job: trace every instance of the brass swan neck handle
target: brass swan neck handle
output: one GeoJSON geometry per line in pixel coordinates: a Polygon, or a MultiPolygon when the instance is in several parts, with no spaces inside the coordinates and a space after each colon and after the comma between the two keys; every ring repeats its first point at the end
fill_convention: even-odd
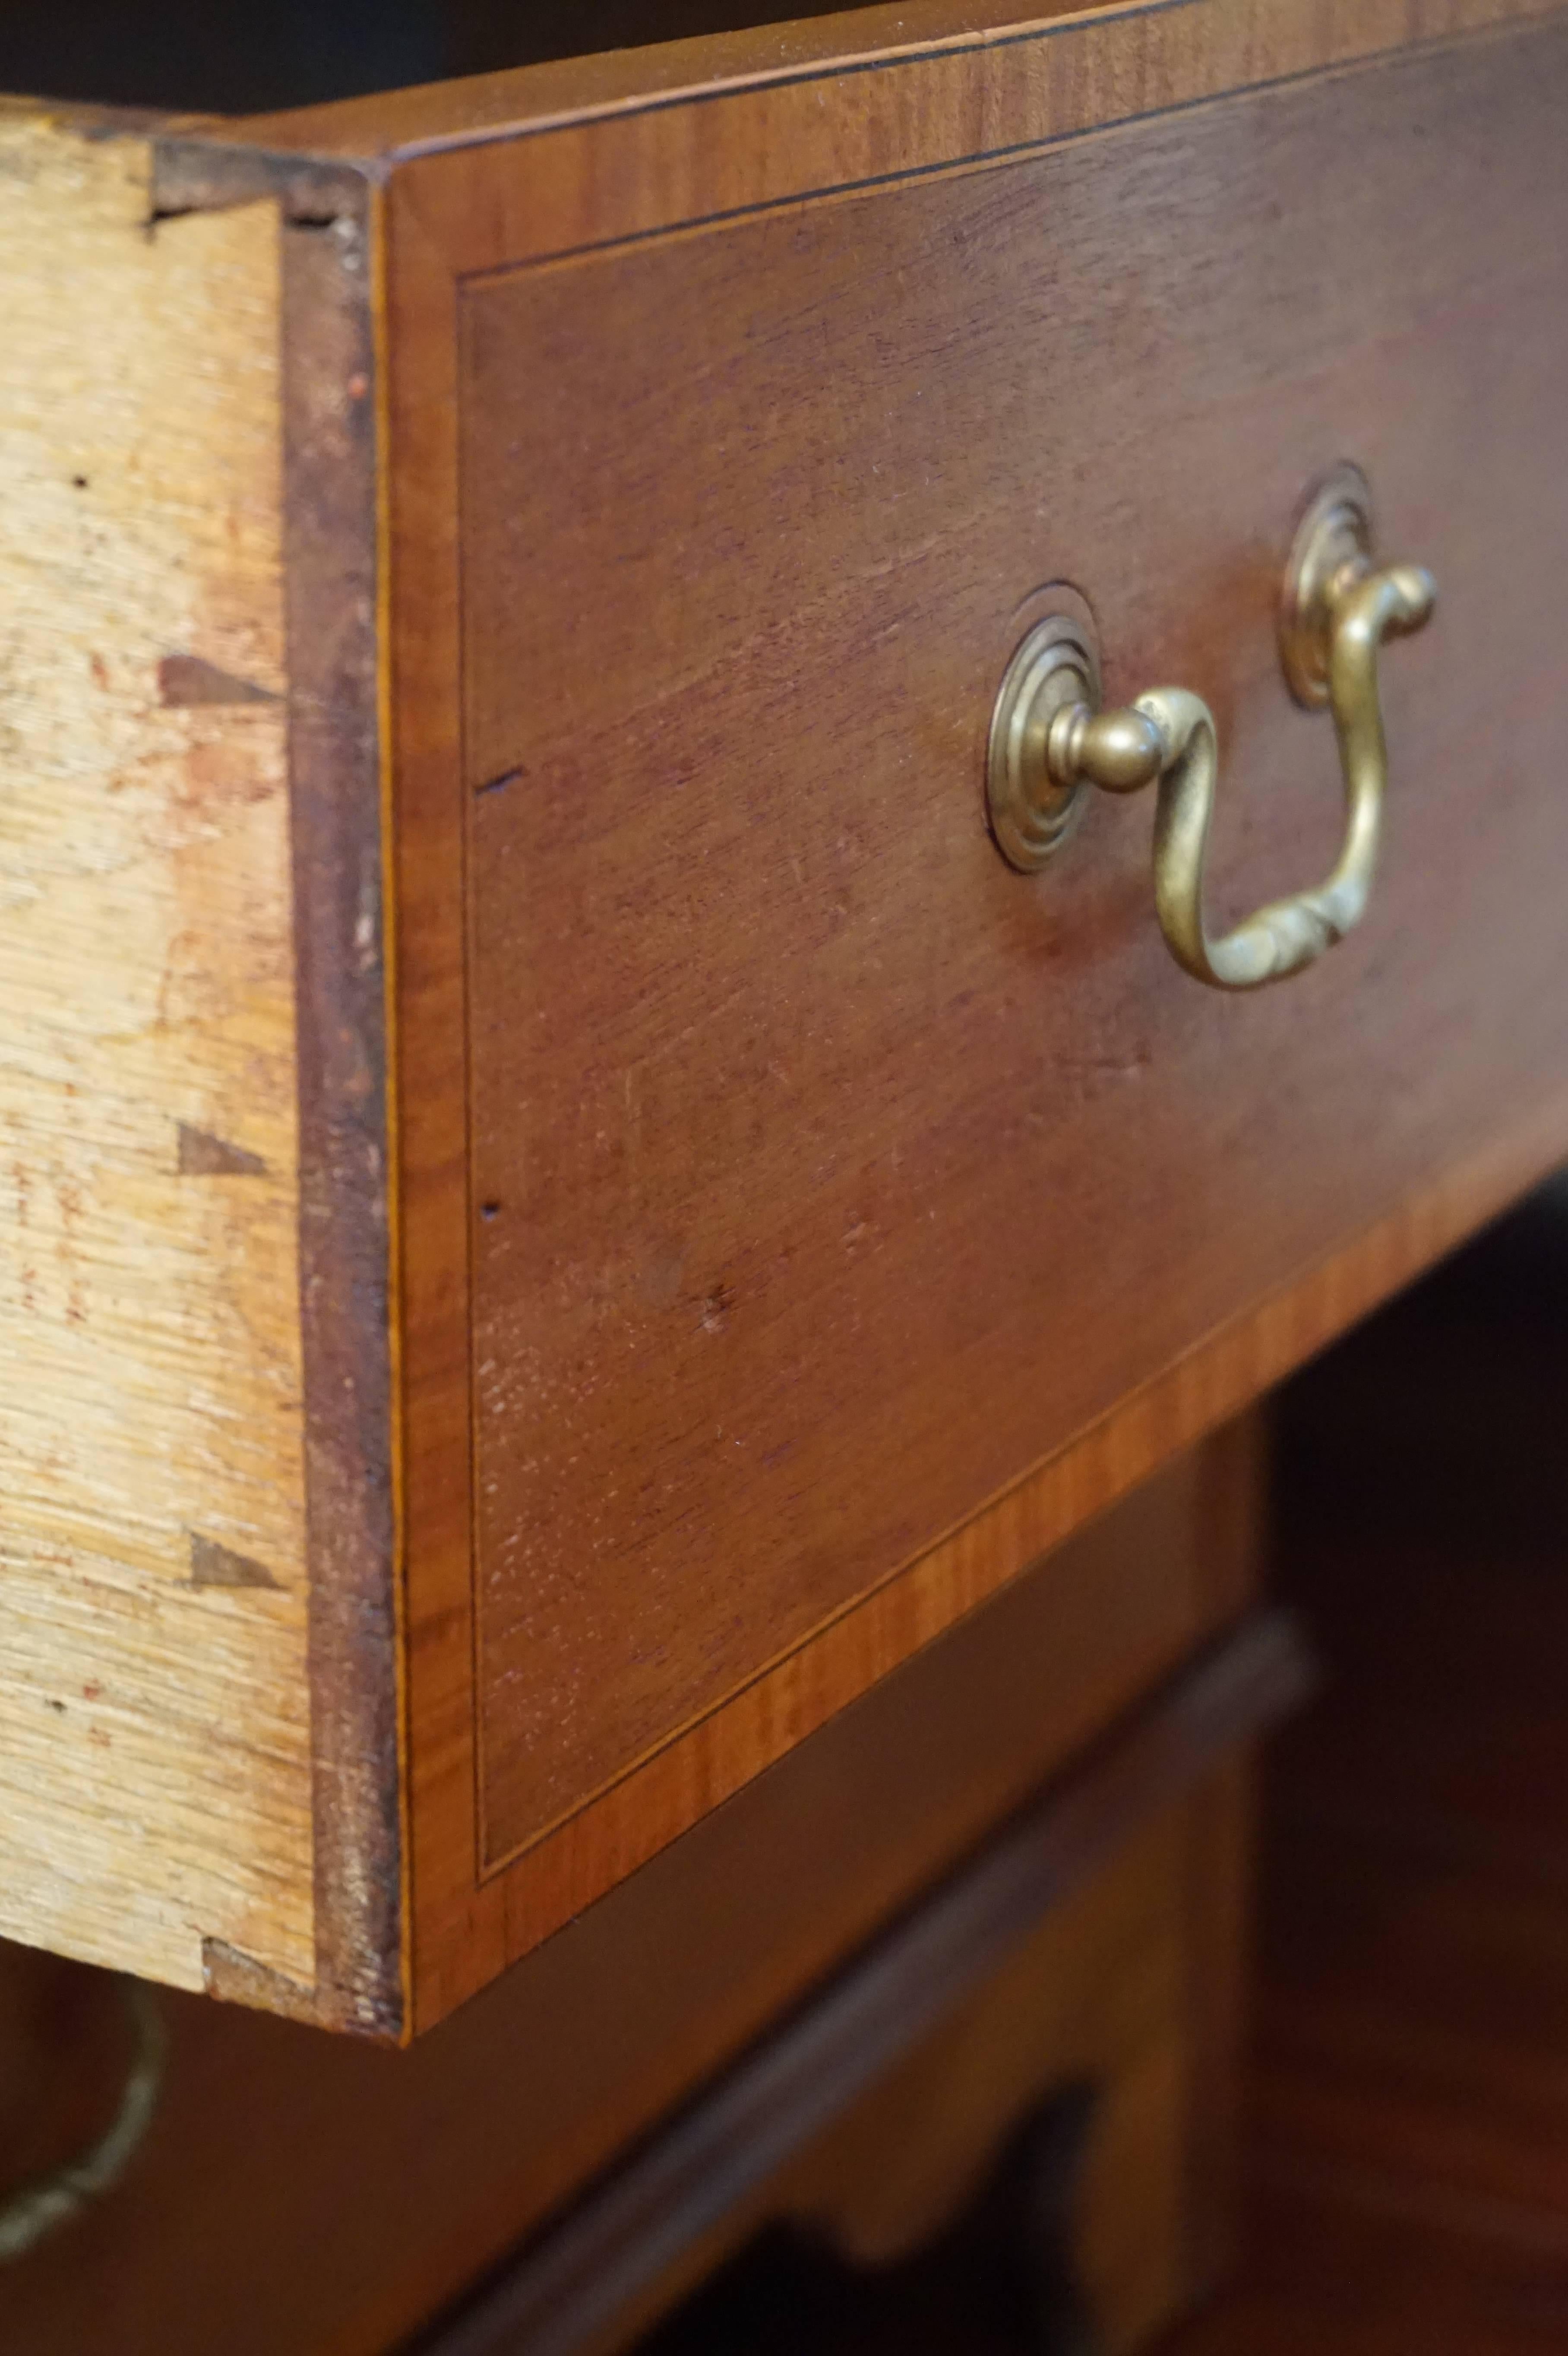
{"type": "Polygon", "coordinates": [[[993,827],[1003,851],[1018,866],[1039,867],[1065,836],[1085,784],[1124,795],[1157,781],[1153,856],[1156,908],[1166,941],[1179,964],[1198,980],[1229,991],[1252,989],[1299,971],[1350,931],[1365,912],[1378,859],[1388,764],[1377,673],[1384,639],[1420,630],[1433,611],[1436,587],[1424,569],[1406,564],[1371,568],[1370,500],[1359,472],[1344,466],[1324,485],[1304,516],[1285,578],[1280,643],[1287,680],[1299,701],[1332,707],[1348,809],[1340,857],[1322,884],[1264,906],[1219,939],[1210,937],[1203,913],[1204,868],[1218,780],[1219,755],[1214,721],[1203,700],[1179,686],[1151,689],[1123,710],[1099,710],[1098,665],[1081,628],[1057,616],[1032,633],[1010,666],[993,726],[990,782],[993,827]]]}

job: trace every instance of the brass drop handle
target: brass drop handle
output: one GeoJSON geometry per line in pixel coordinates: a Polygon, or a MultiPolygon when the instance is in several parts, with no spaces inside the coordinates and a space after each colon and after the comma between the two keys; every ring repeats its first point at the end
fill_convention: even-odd
{"type": "Polygon", "coordinates": [[[120,1986],[131,2034],[133,2050],[113,2121],[84,2152],[15,2190],[0,2193],[0,2265],[23,2259],[48,2236],[112,2189],[135,2154],[157,2108],[165,2073],[167,2033],[156,1991],[128,1976],[121,1976],[120,1986]]]}
{"type": "Polygon", "coordinates": [[[1219,774],[1215,722],[1202,699],[1180,687],[1149,690],[1124,710],[1101,710],[1097,659],[1082,624],[1060,613],[1037,625],[1010,664],[991,731],[990,794],[992,826],[1003,852],[1019,868],[1039,868],[1068,834],[1086,784],[1122,795],[1158,781],[1152,862],[1157,913],[1172,956],[1194,978],[1228,991],[1251,989],[1301,970],[1357,925],[1366,908],[1378,857],[1388,764],[1377,677],[1382,641],[1421,629],[1434,609],[1434,580],[1416,565],[1371,566],[1370,495],[1357,469],[1339,467],[1307,507],[1285,573],[1280,648],[1288,683],[1299,701],[1332,707],[1348,806],[1340,858],[1321,885],[1268,905],[1217,940],[1210,937],[1203,915],[1204,866],[1219,774]]]}

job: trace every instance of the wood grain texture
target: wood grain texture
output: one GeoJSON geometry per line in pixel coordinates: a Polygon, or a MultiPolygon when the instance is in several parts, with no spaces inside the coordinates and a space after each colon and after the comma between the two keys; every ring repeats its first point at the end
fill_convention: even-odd
{"type": "Polygon", "coordinates": [[[1246,80],[1259,60],[1177,8],[1165,73],[1125,13],[836,79],[827,74],[417,155],[393,172],[389,224],[399,824],[416,1938],[425,2019],[523,1951],[1153,1464],[1246,1402],[1545,1168],[1568,1141],[1553,916],[1520,923],[1521,883],[1562,865],[1549,596],[1564,530],[1554,449],[1564,198],[1551,128],[1565,50],[1552,26],[1232,98],[1036,155],[1062,133],[1246,80]],[[1370,466],[1394,536],[1435,563],[1477,675],[1432,639],[1390,661],[1396,818],[1381,902],[1365,933],[1300,985],[1239,1006],[1206,998],[1169,969],[1147,905],[1147,816],[1100,811],[1058,874],[1022,884],[996,861],[978,811],[984,730],[1021,597],[1064,573],[1096,599],[1115,694],[1174,673],[1215,703],[1236,784],[1216,895],[1265,897],[1330,851],[1333,747],[1286,706],[1273,648],[1273,594],[1298,498],[1348,448],[1370,466]],[[474,1266],[478,1585],[472,1588],[465,1292],[474,1266]],[[472,1047],[472,1168],[453,1041],[472,1047]]]}
{"type": "MultiPolygon", "coordinates": [[[[609,2179],[430,2343],[433,2356],[494,2356],[520,2344],[542,2356],[574,2356],[611,2329],[623,2304],[650,2287],[663,2265],[770,2180],[898,2058],[1011,1957],[1048,1911],[1077,1892],[1143,1822],[1189,1794],[1236,1744],[1301,1698],[1307,1665],[1296,1630],[1282,1615],[1259,1614],[1171,1682],[950,1879],[928,1894],[819,1994],[609,2179]]],[[[946,2201],[975,2160],[973,2130],[943,2154],[935,2182],[883,2183],[856,2201],[819,2185],[816,2196],[850,2246],[883,2257],[946,2201]]],[[[1132,2277],[1156,2314],[1171,2304],[1188,2231],[1180,2169],[1170,2168],[1163,2187],[1166,2217],[1142,2223],[1166,2244],[1152,2276],[1132,2277]]],[[[1172,1989],[1161,2012],[1185,2011],[1187,1991],[1172,1989]]],[[[1100,2252],[1103,2279],[1116,2271],[1116,2255],[1100,2252]]],[[[1174,1861],[1177,1885],[1188,1883],[1186,1855],[1174,1861]]],[[[1133,2215],[1115,2220],[1118,2235],[1138,2230],[1133,2215]]],[[[813,2198],[803,2186],[782,2200],[813,2198]]]]}
{"type": "Polygon", "coordinates": [[[10,112],[0,124],[5,233],[0,361],[0,1312],[6,1343],[0,1366],[0,1927],[17,1936],[200,1987],[205,1940],[221,1940],[293,1981],[314,1978],[293,937],[284,709],[278,217],[269,203],[151,225],[149,145],[10,112]],[[239,684],[224,696],[189,692],[194,669],[239,684]]]}
{"type": "MultiPolygon", "coordinates": [[[[393,1453],[381,732],[379,380],[372,320],[377,244],[375,203],[357,171],[166,136],[155,151],[154,198],[160,213],[220,209],[262,196],[280,212],[284,598],[300,1141],[299,1204],[316,1943],[315,1978],[303,1987],[269,1974],[220,1941],[208,1943],[208,1984],[215,1993],[342,2029],[396,2036],[404,2027],[400,1710],[393,1453]]],[[[178,675],[195,701],[229,691],[184,669],[178,675]]]]}
{"type": "Polygon", "coordinates": [[[1235,2088],[1214,2072],[1207,2038],[1206,1966],[1235,1975],[1225,1947],[1245,1946],[1245,1859],[1234,1894],[1192,1874],[1193,1855],[1221,1845],[1230,1784],[1247,1771],[1244,1754],[1197,1794],[1135,1837],[1076,1899],[1048,1918],[1007,1965],[779,2179],[725,2234],[731,2247],[760,2219],[784,2214],[862,2270],[846,2284],[843,2315],[830,2297],[789,2332],[789,2276],[754,2283],[735,2268],[729,2336],[715,2330],[716,2287],[703,2291],[690,2313],[674,2315],[640,2356],[683,2356],[699,2347],[748,2344],[751,2318],[765,2329],[776,2319],[804,2349],[827,2324],[834,2348],[855,2349],[861,2321],[886,2345],[990,2350],[1008,2305],[958,2211],[979,2193],[1022,2113],[1068,2085],[1092,2086],[1095,2103],[1072,2217],[1074,2267],[1105,2356],[1146,2347],[1201,2293],[1207,2244],[1232,2226],[1194,2208],[1187,2197],[1192,2157],[1212,2113],[1234,2133],[1235,2088]],[[1217,1922],[1200,1910],[1223,1896],[1217,1922]]]}
{"type": "Polygon", "coordinates": [[[1007,2247],[976,2249],[971,2203],[983,2203],[1000,2154],[1026,2115],[1071,2085],[1093,2088],[1093,2109],[1070,2220],[1075,2277],[1097,2324],[1096,2356],[1126,2356],[1191,2306],[1198,2282],[1184,2189],[1194,2109],[1222,2089],[1200,2087],[1189,1973],[1198,1933],[1187,1859],[1212,1809],[1207,1789],[1134,1835],[1083,1888],[1054,1908],[1016,1954],[795,2158],[675,2264],[605,2331],[589,2331],[571,2356],[686,2356],[758,2341],[841,2350],[909,2345],[991,2350],[1008,2292],[997,2277],[1007,2247]]]}
{"type": "MultiPolygon", "coordinates": [[[[171,2074],[159,2126],[117,2200],[96,2207],[5,2284],[7,2343],[34,2356],[73,2356],[88,2341],[103,2356],[208,2356],[216,2340],[234,2356],[332,2349],[339,2356],[379,2356],[456,2299],[747,2051],[934,1886],[955,1873],[1049,1782],[1068,1778],[1094,1739],[1224,1633],[1241,1578],[1223,1457],[1245,1444],[1226,1439],[1169,1468],[885,1680],[411,2050],[402,2053],[196,1998],[171,1997],[171,2074]]],[[[0,2182],[14,2181],[88,2134],[118,2052],[97,2061],[76,1972],[0,1944],[0,2182]]]]}
{"type": "Polygon", "coordinates": [[[400,2034],[406,2022],[401,1754],[402,1687],[395,1506],[383,812],[379,389],[371,307],[378,239],[374,203],[363,180],[319,172],[284,192],[283,348],[286,464],[284,524],[301,1149],[300,1213],[316,1923],[314,2018],[373,2034],[400,2034]]]}
{"type": "Polygon", "coordinates": [[[1168,2355],[1392,2356],[1447,2348],[1468,2356],[1546,2356],[1563,2339],[1568,2197],[1563,2124],[1568,2066],[1568,1586],[1562,1576],[1568,1502],[1559,1436],[1568,1400],[1562,1338],[1568,1304],[1568,1225],[1561,1183],[1294,1387],[1280,1413],[1277,1580],[1311,1624],[1326,1665],[1319,1701],[1281,1740],[1265,1776],[1261,1969],[1244,2155],[1248,2203],[1241,2268],[1213,2308],[1174,2341],[1168,2355]]]}
{"type": "Polygon", "coordinates": [[[1243,2198],[1244,2071],[1251,2046],[1254,1973],[1253,1919],[1257,1854],[1258,1783],[1255,1754],[1231,1760],[1212,1780],[1207,1807],[1191,1819],[1187,1863],[1189,1933],[1186,1954],[1192,2094],[1183,2192],[1183,2236],[1188,2262],[1188,2288],[1193,2300],[1212,2292],[1232,2271],[1238,2255],[1243,2198]]]}
{"type": "MultiPolygon", "coordinates": [[[[1012,118],[1030,141],[1358,61],[1392,49],[1549,16],[1558,0],[1362,0],[1354,7],[1307,9],[1296,0],[1140,0],[1092,7],[1018,5],[1018,0],[901,0],[901,4],[842,11],[741,31],[582,57],[213,126],[211,134],[321,155],[397,156],[440,145],[490,141],[612,112],[647,112],[686,97],[741,105],[757,122],[780,120],[765,95],[753,112],[743,87],[798,83],[785,141],[747,154],[744,136],[732,140],[735,166],[763,179],[792,177],[827,139],[841,158],[859,146],[879,155],[901,137],[941,139],[969,108],[997,126],[1012,118]],[[861,123],[820,120],[824,83],[884,63],[904,74],[897,126],[868,101],[861,123]]],[[[707,177],[713,143],[704,135],[690,159],[707,177]]]]}

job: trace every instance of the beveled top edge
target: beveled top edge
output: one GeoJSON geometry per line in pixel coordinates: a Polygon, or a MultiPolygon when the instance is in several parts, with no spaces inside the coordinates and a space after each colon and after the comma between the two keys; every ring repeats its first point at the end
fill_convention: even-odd
{"type": "Polygon", "coordinates": [[[712,96],[726,89],[874,65],[903,51],[921,52],[1008,41],[1070,22],[1164,13],[1190,0],[899,0],[899,5],[881,5],[649,46],[560,59],[272,114],[234,118],[202,128],[219,138],[255,145],[389,164],[406,155],[542,130],[571,120],[712,96]]]}

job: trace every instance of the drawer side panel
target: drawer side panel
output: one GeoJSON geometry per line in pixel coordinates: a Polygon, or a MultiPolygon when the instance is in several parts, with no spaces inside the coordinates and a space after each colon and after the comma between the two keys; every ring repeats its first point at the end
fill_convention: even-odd
{"type": "Polygon", "coordinates": [[[219,1942],[304,1988],[315,1980],[302,1368],[298,1286],[299,1162],[283,631],[279,211],[267,200],[153,222],[151,150],[144,138],[81,134],[17,111],[0,121],[0,1932],[193,1987],[204,1984],[204,1943],[219,1942]]]}

